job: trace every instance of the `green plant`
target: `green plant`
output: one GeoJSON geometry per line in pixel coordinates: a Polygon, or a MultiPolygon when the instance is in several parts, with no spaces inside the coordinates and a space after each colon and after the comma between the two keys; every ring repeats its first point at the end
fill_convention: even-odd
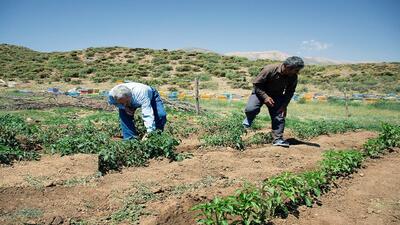
{"type": "Polygon", "coordinates": [[[400,126],[396,125],[392,125],[385,123],[383,124],[382,125],[382,131],[378,137],[373,139],[368,140],[363,146],[364,155],[370,157],[375,158],[379,157],[382,153],[384,153],[386,149],[400,146],[400,126]]]}
{"type": "Polygon", "coordinates": [[[197,216],[204,216],[204,218],[199,219],[196,221],[200,224],[213,225],[228,225],[228,216],[235,213],[233,205],[235,201],[233,197],[229,197],[221,198],[217,197],[212,200],[212,201],[205,203],[197,205],[191,209],[194,210],[198,210],[202,212],[197,216]]]}
{"type": "Polygon", "coordinates": [[[385,124],[382,124],[382,131],[379,136],[379,138],[383,139],[383,140],[385,144],[388,148],[396,147],[400,147],[400,126],[398,125],[392,125],[387,123],[383,123],[385,124]]]}
{"type": "Polygon", "coordinates": [[[246,143],[252,145],[256,145],[267,144],[272,143],[273,139],[272,135],[269,131],[268,133],[262,132],[260,132],[255,134],[248,139],[246,143]]]}
{"type": "Polygon", "coordinates": [[[18,116],[12,115],[10,114],[0,115],[0,163],[7,164],[11,164],[15,160],[38,160],[40,156],[37,151],[40,147],[40,141],[37,134],[40,130],[35,126],[27,124],[24,119],[18,116]]]}
{"type": "Polygon", "coordinates": [[[382,138],[375,138],[373,139],[369,139],[365,144],[364,142],[363,149],[364,155],[365,155],[372,158],[378,158],[386,149],[386,145],[382,138]]]}
{"type": "Polygon", "coordinates": [[[303,121],[299,121],[295,120],[290,122],[289,120],[288,125],[297,137],[307,139],[321,135],[326,134],[339,133],[343,133],[349,131],[355,131],[358,127],[353,122],[345,120],[319,120],[303,121]]]}
{"type": "Polygon", "coordinates": [[[241,219],[235,222],[240,223],[245,225],[256,224],[260,224],[265,222],[265,213],[267,210],[268,203],[265,201],[265,197],[262,189],[261,189],[247,183],[243,189],[237,190],[234,196],[232,206],[233,204],[233,214],[239,216],[241,219]]]}
{"type": "Polygon", "coordinates": [[[133,194],[129,196],[124,200],[124,204],[122,208],[115,212],[111,216],[111,220],[114,224],[118,224],[124,221],[129,221],[132,223],[137,224],[139,217],[143,215],[148,215],[149,213],[145,208],[145,202],[158,198],[155,194],[149,190],[149,187],[143,185],[139,185],[137,191],[133,194]]]}
{"type": "Polygon", "coordinates": [[[33,151],[25,151],[17,149],[12,149],[8,147],[1,145],[0,146],[0,163],[3,164],[11,164],[14,162],[12,161],[31,160],[38,160],[40,159],[40,155],[37,152],[33,151]]]}
{"type": "Polygon", "coordinates": [[[348,150],[350,151],[328,151],[323,154],[323,159],[320,164],[322,166],[317,170],[296,174],[285,172],[264,181],[260,187],[251,185],[247,185],[242,189],[237,190],[234,195],[221,198],[217,197],[208,203],[204,203],[194,206],[192,210],[197,210],[202,211],[197,215],[199,224],[264,224],[278,214],[288,214],[292,208],[301,204],[305,204],[310,207],[313,203],[323,192],[327,190],[331,181],[338,176],[345,176],[353,172],[360,167],[363,157],[361,152],[348,150]],[[238,216],[241,219],[237,220],[238,216]]]}
{"type": "MultiPolygon", "coordinates": [[[[328,181],[327,176],[325,172],[320,170],[315,170],[317,171],[313,171],[305,172],[301,175],[305,181],[306,183],[306,189],[310,197],[312,196],[319,197],[328,187],[328,181]]],[[[310,199],[304,199],[307,206],[310,206],[312,202],[309,202],[310,199]]]]}
{"type": "Polygon", "coordinates": [[[352,173],[361,166],[361,163],[363,159],[363,156],[361,152],[353,150],[349,150],[345,151],[346,150],[338,151],[331,150],[323,153],[323,159],[321,163],[322,171],[324,171],[328,178],[335,178],[341,176],[345,176],[352,173]]]}
{"type": "Polygon", "coordinates": [[[32,219],[33,218],[38,218],[42,216],[43,215],[43,211],[41,209],[33,208],[23,208],[14,213],[14,216],[19,217],[32,219]]]}
{"type": "Polygon", "coordinates": [[[23,118],[15,115],[8,114],[0,115],[0,145],[4,145],[13,148],[21,149],[26,150],[30,150],[37,149],[40,142],[36,134],[40,132],[37,126],[27,124],[23,118]]]}
{"type": "Polygon", "coordinates": [[[67,155],[79,153],[97,153],[101,150],[103,146],[107,145],[110,138],[111,137],[104,132],[98,131],[92,123],[88,121],[80,126],[70,125],[67,133],[54,142],[51,146],[51,153],[60,153],[63,157],[63,155],[67,155]]]}
{"type": "Polygon", "coordinates": [[[229,117],[210,116],[206,119],[201,121],[202,126],[205,130],[205,134],[201,136],[201,140],[203,141],[205,146],[219,146],[232,147],[241,150],[245,149],[244,142],[241,137],[244,132],[244,129],[241,123],[243,116],[238,113],[232,113],[229,117]]]}
{"type": "Polygon", "coordinates": [[[281,195],[282,202],[286,204],[277,205],[277,209],[288,215],[288,210],[287,205],[285,205],[289,203],[294,205],[300,203],[299,201],[303,200],[307,203],[312,202],[305,188],[305,180],[301,176],[294,174],[285,172],[275,177],[273,177],[267,180],[266,183],[267,186],[274,187],[281,195]]]}
{"type": "Polygon", "coordinates": [[[120,170],[124,166],[141,166],[146,164],[150,158],[155,158],[160,156],[169,158],[171,160],[180,160],[184,158],[183,155],[175,153],[175,147],[180,143],[176,139],[165,133],[157,132],[152,132],[146,140],[142,141],[136,140],[137,139],[126,141],[114,141],[110,140],[106,145],[102,147],[99,153],[98,167],[100,172],[104,174],[111,170],[120,170]]]}

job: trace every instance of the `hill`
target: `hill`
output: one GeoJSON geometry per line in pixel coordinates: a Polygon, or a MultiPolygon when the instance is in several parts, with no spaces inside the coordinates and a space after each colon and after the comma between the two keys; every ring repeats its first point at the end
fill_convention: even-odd
{"type": "MultiPolygon", "coordinates": [[[[283,61],[285,59],[291,55],[288,54],[283,52],[277,51],[259,51],[257,52],[235,52],[227,53],[224,55],[231,56],[236,56],[245,57],[251,60],[264,59],[283,61]]],[[[303,57],[305,64],[312,65],[331,65],[344,64],[348,64],[349,62],[335,60],[326,58],[318,57],[303,57]]]]}
{"type": "MultiPolygon", "coordinates": [[[[168,85],[170,89],[190,89],[195,76],[200,76],[202,88],[213,89],[217,90],[219,84],[215,80],[226,82],[231,88],[251,89],[251,80],[257,75],[264,65],[280,62],[284,57],[272,60],[264,59],[250,60],[244,57],[234,56],[226,56],[211,52],[178,50],[169,51],[165,49],[159,50],[143,48],[110,47],[94,48],[65,52],[39,52],[23,47],[5,44],[0,44],[0,78],[5,80],[30,81],[35,81],[39,83],[64,82],[78,84],[83,80],[88,80],[99,83],[124,79],[147,83],[153,85],[168,85]]],[[[400,93],[400,63],[367,63],[363,64],[327,65],[307,65],[300,75],[298,91],[319,91],[328,92],[341,90],[345,87],[349,90],[362,93],[400,93]]]]}

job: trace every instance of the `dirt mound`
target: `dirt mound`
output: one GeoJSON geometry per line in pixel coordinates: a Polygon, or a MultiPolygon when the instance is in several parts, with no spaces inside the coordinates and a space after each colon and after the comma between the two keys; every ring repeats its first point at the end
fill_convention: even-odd
{"type": "Polygon", "coordinates": [[[60,157],[59,155],[45,155],[38,161],[24,161],[16,163],[12,166],[7,166],[0,169],[0,187],[13,187],[17,186],[19,187],[32,186],[36,181],[36,185],[51,186],[49,185],[60,183],[72,179],[78,179],[93,175],[97,173],[97,155],[81,154],[74,154],[76,155],[60,157]]]}

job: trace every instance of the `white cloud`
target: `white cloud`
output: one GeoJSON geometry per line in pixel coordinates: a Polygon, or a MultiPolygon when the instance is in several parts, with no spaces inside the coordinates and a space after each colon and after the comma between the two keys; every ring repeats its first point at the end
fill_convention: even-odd
{"type": "Polygon", "coordinates": [[[301,45],[301,49],[307,50],[311,50],[318,51],[325,50],[331,47],[333,45],[326,43],[321,42],[314,40],[305,40],[307,41],[303,41],[301,45]]]}

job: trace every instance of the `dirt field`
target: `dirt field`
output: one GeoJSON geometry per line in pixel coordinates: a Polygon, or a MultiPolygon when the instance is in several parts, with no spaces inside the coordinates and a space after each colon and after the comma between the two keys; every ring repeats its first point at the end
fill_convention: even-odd
{"type": "Polygon", "coordinates": [[[274,221],[277,225],[290,224],[306,225],[313,224],[327,225],[330,224],[354,225],[375,224],[400,224],[400,193],[399,189],[400,181],[400,153],[396,152],[377,160],[370,160],[366,162],[367,167],[362,169],[356,174],[352,178],[338,182],[338,188],[333,190],[321,198],[322,205],[312,208],[300,207],[300,212],[298,218],[292,215],[285,219],[281,219],[274,221]]]}
{"type": "MultiPolygon", "coordinates": [[[[0,224],[20,224],[24,222],[31,224],[67,224],[82,220],[92,224],[108,224],[118,216],[114,212],[135,212],[135,208],[125,207],[131,205],[143,208],[138,216],[140,224],[194,224],[194,214],[190,209],[195,204],[212,198],[216,195],[229,195],[245,181],[258,182],[268,177],[284,171],[299,171],[308,170],[316,166],[321,157],[321,152],[328,149],[339,149],[360,148],[367,139],[376,136],[374,132],[360,131],[358,132],[318,137],[307,143],[296,143],[295,139],[291,139],[293,145],[287,149],[266,145],[240,152],[229,148],[216,150],[196,149],[196,144],[189,140],[183,142],[179,150],[193,152],[193,157],[180,162],[170,162],[166,160],[153,160],[148,167],[128,168],[119,173],[109,174],[103,177],[97,175],[97,156],[81,154],[63,157],[55,156],[44,156],[40,161],[20,162],[11,167],[0,168],[0,224]]],[[[276,219],[275,224],[323,224],[395,224],[399,222],[400,201],[398,187],[400,183],[399,154],[393,153],[383,159],[368,162],[368,167],[355,174],[353,179],[340,182],[339,188],[322,197],[322,206],[311,208],[301,208],[299,219],[291,215],[286,219],[276,219]]],[[[125,221],[121,224],[129,224],[131,221],[125,221]]]]}

